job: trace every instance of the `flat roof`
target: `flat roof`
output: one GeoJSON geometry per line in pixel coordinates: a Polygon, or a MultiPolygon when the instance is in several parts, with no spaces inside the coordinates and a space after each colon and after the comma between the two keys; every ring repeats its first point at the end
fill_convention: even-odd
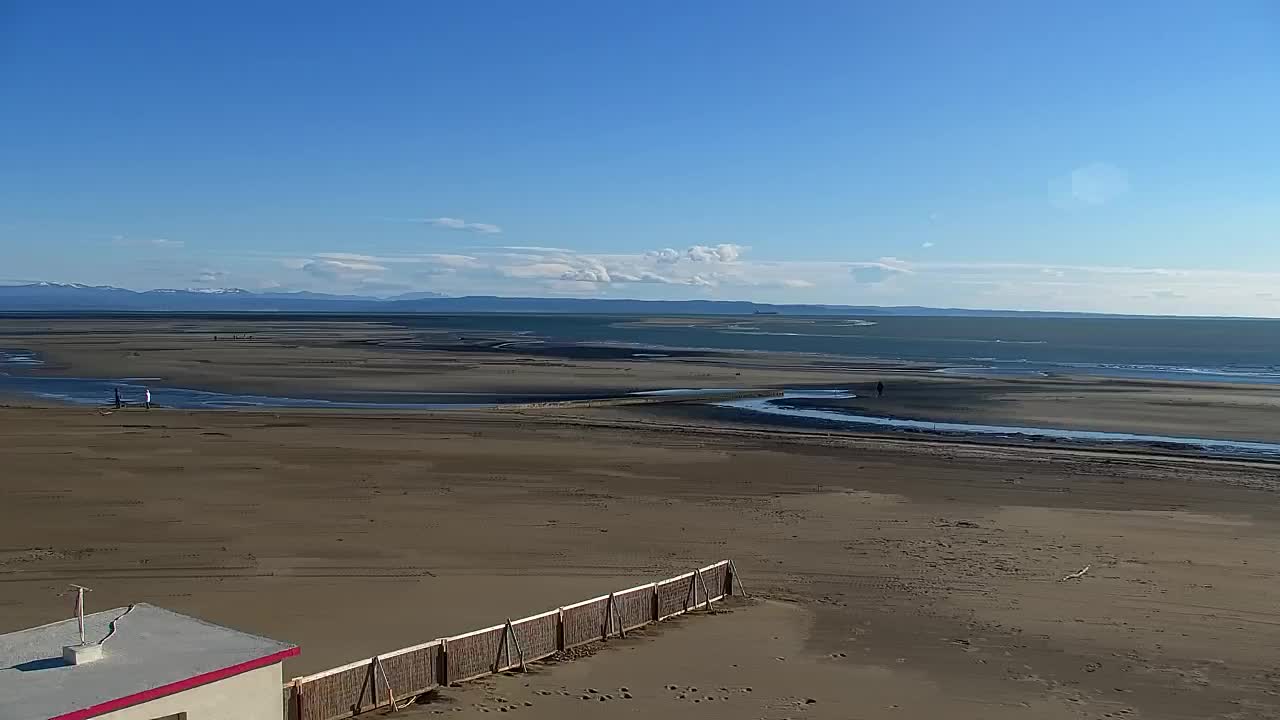
{"type": "Polygon", "coordinates": [[[85,636],[88,643],[103,642],[103,658],[86,664],[71,666],[62,660],[62,647],[80,643],[75,618],[0,636],[0,720],[31,720],[40,719],[81,720],[151,700],[278,662],[299,652],[296,646],[226,628],[142,602],[128,608],[119,608],[85,615],[85,636]],[[109,627],[114,620],[116,628],[112,634],[109,627]]]}

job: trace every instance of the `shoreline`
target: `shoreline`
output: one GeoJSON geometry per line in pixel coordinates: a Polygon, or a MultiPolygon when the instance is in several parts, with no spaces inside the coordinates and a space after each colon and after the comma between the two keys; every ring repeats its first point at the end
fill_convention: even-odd
{"type": "MultiPolygon", "coordinates": [[[[1191,382],[1129,378],[992,376],[948,372],[937,366],[797,353],[734,351],[644,352],[652,346],[551,343],[507,345],[493,332],[482,342],[479,335],[331,318],[304,322],[148,318],[105,322],[0,322],[0,348],[10,348],[10,378],[0,378],[0,391],[15,405],[52,406],[58,401],[5,392],[3,385],[20,385],[23,378],[41,378],[52,384],[89,384],[88,406],[109,406],[115,380],[94,378],[136,378],[150,386],[157,405],[280,412],[291,406],[376,413],[452,412],[493,406],[493,411],[538,407],[669,405],[675,398],[642,398],[645,393],[691,388],[710,395],[749,388],[753,397],[777,389],[845,389],[857,396],[791,399],[788,407],[843,415],[802,421],[772,415],[766,419],[739,417],[740,422],[772,427],[799,426],[929,441],[955,439],[1020,446],[1115,445],[1115,437],[1096,443],[1044,435],[1102,433],[1144,436],[1122,443],[1151,452],[1185,454],[1187,449],[1149,441],[1164,438],[1253,443],[1280,443],[1280,387],[1251,383],[1191,382]],[[167,387],[190,396],[181,402],[166,402],[167,387]],[[873,397],[877,380],[887,383],[885,398],[873,397]],[[954,426],[892,428],[896,423],[954,426]]],[[[687,390],[682,402],[693,402],[697,394],[687,390]]]]}
{"type": "MultiPolygon", "coordinates": [[[[352,407],[337,404],[325,407],[252,406],[238,407],[184,408],[154,406],[150,411],[134,404],[102,414],[139,413],[289,417],[300,419],[353,419],[423,421],[452,418],[481,422],[487,417],[494,422],[505,422],[512,414],[535,413],[529,417],[557,424],[667,431],[734,431],[784,441],[802,442],[811,440],[902,443],[908,446],[1002,450],[1013,449],[1105,456],[1233,463],[1243,466],[1273,467],[1280,463],[1280,446],[1259,451],[1233,451],[1201,447],[1201,442],[1211,446],[1223,441],[1206,438],[1176,438],[1187,442],[1163,442],[1141,439],[1107,440],[1045,436],[1033,433],[988,433],[910,429],[848,420],[839,420],[766,414],[722,405],[729,399],[781,399],[783,390],[745,390],[728,396],[618,397],[582,400],[508,403],[493,407],[478,407],[461,404],[430,409],[395,407],[352,407]],[[612,410],[660,413],[694,420],[694,425],[681,422],[656,423],[633,417],[620,416],[603,422],[591,417],[561,416],[558,412],[598,412],[612,410]]],[[[40,410],[57,411],[90,407],[56,402],[44,404],[23,403],[20,398],[0,394],[0,410],[40,410]]]]}
{"type": "MultiPolygon", "coordinates": [[[[273,412],[342,411],[377,415],[389,413],[423,414],[470,412],[499,412],[546,409],[580,409],[674,404],[727,414],[743,424],[776,428],[820,429],[864,436],[904,437],[917,441],[957,442],[1010,447],[1067,447],[1128,450],[1151,454],[1280,462],[1280,443],[1215,437],[1155,435],[1048,426],[996,426],[951,420],[923,419],[856,412],[856,402],[863,399],[847,391],[828,389],[664,389],[599,395],[545,396],[488,395],[462,394],[452,400],[439,402],[369,401],[234,395],[151,386],[156,392],[151,410],[189,412],[273,412]],[[193,394],[199,401],[172,405],[164,400],[193,394]]],[[[79,402],[63,398],[45,398],[48,403],[30,403],[40,394],[0,392],[4,407],[92,407],[103,413],[142,411],[140,403],[127,400],[124,406],[116,409],[108,402],[79,402]]]]}
{"type": "Polygon", "coordinates": [[[848,415],[844,418],[833,418],[775,415],[714,402],[705,404],[732,412],[740,423],[774,428],[786,427],[804,430],[824,430],[841,432],[858,437],[886,437],[981,446],[1056,449],[1062,448],[1175,457],[1240,460],[1264,463],[1280,463],[1280,444],[1212,438],[1132,435],[1135,437],[1122,437],[1126,433],[1116,433],[1116,437],[1101,437],[1112,433],[1095,432],[1091,435],[1070,436],[1074,431],[1051,428],[1028,427],[988,430],[989,426],[977,426],[964,423],[928,422],[923,424],[951,427],[918,427],[897,425],[897,419],[871,416],[848,415]]]}

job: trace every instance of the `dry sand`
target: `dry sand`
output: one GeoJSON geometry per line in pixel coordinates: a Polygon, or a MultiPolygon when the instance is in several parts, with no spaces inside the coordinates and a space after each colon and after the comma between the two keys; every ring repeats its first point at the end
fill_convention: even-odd
{"type": "MultiPolygon", "coordinates": [[[[535,718],[636,716],[803,718],[1259,718],[1280,716],[1280,472],[1275,465],[1049,447],[1012,448],[754,425],[682,406],[406,414],[126,411],[104,416],[89,408],[30,408],[25,400],[0,407],[0,632],[66,617],[68,581],[94,586],[90,609],[143,600],[302,645],[285,673],[298,675],[680,572],[725,557],[735,558],[755,599],[716,616],[682,619],[607,646],[593,657],[444,691],[404,715],[522,713],[535,718]]],[[[56,369],[97,376],[155,374],[200,387],[263,391],[495,390],[867,383],[881,376],[846,360],[753,356],[629,362],[391,348],[347,340],[398,331],[358,326],[269,329],[281,336],[195,347],[184,331],[153,325],[58,326],[55,335],[0,337],[0,345],[45,351],[56,369]]],[[[1170,420],[1143,407],[1204,388],[1152,386],[1115,403],[1068,400],[1061,385],[1017,386],[964,379],[922,396],[954,395],[950,410],[1025,404],[1016,412],[1098,420],[1130,414],[1164,428],[1170,420]]],[[[1198,395],[1211,410],[1180,419],[1190,435],[1211,425],[1253,434],[1266,417],[1224,406],[1268,403],[1266,387],[1198,395]]],[[[906,382],[931,382],[930,376],[893,376],[890,401],[913,413],[906,382]]]]}
{"type": "Polygon", "coordinates": [[[715,618],[692,618],[646,639],[616,644],[594,658],[445,693],[455,703],[413,709],[479,715],[490,693],[516,698],[531,715],[611,716],[625,706],[539,695],[537,690],[630,687],[636,713],[752,717],[1027,717],[1030,709],[1045,717],[1270,717],[1278,713],[1280,550],[1274,466],[867,439],[790,432],[687,428],[676,433],[608,411],[594,426],[583,412],[464,413],[426,417],[370,417],[350,414],[143,412],[0,410],[5,501],[0,510],[0,630],[16,629],[66,615],[59,594],[72,580],[97,588],[90,603],[101,608],[141,599],[302,645],[304,654],[286,672],[298,674],[660,577],[721,557],[734,557],[761,602],[715,618]],[[667,685],[755,690],[695,705],[662,690],[667,685]],[[1059,581],[1087,564],[1091,570],[1079,580],[1059,581]]]}
{"type": "MultiPolygon", "coordinates": [[[[1003,702],[946,691],[925,674],[911,670],[904,661],[891,668],[867,663],[839,652],[823,655],[812,652],[807,640],[813,630],[810,616],[800,604],[768,600],[746,607],[666,625],[640,639],[611,640],[606,648],[589,660],[536,668],[533,674],[507,674],[443,693],[403,713],[403,717],[473,717],[490,712],[513,712],[532,719],[572,717],[690,717],[735,720],[739,718],[811,718],[816,719],[945,717],[964,718],[1078,718],[1078,709],[1053,697],[1003,702]]],[[[1123,702],[1110,705],[1117,717],[1136,716],[1123,702]]]]}

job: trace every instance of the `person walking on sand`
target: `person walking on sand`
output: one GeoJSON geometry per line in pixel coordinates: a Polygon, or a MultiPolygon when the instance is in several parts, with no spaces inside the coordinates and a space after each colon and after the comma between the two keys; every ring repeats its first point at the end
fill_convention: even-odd
{"type": "Polygon", "coordinates": [[[119,387],[118,386],[114,388],[114,409],[121,409],[122,404],[119,387]]]}
{"type": "Polygon", "coordinates": [[[146,409],[151,409],[151,394],[149,388],[144,388],[144,404],[146,409]]]}
{"type": "Polygon", "coordinates": [[[883,397],[885,388],[883,381],[878,381],[876,386],[877,396],[879,398],[883,397]]]}

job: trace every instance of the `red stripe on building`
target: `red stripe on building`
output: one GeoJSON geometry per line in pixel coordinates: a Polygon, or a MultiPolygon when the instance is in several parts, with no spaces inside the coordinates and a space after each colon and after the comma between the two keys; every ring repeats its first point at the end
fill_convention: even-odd
{"type": "Polygon", "coordinates": [[[48,720],[84,720],[129,707],[158,699],[280,662],[285,659],[299,654],[299,648],[295,647],[266,656],[198,675],[155,688],[136,693],[51,718],[48,720]]]}

